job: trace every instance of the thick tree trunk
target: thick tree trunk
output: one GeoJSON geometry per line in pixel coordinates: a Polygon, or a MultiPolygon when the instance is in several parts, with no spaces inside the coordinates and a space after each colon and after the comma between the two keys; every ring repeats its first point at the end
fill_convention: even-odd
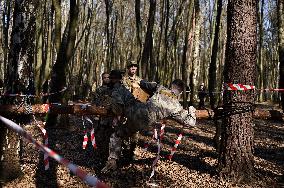
{"type": "MultiPolygon", "coordinates": [[[[56,62],[53,67],[50,85],[50,92],[55,93],[57,94],[51,95],[49,97],[49,102],[52,103],[56,103],[61,102],[62,98],[62,93],[58,93],[58,91],[62,90],[66,85],[66,71],[67,67],[70,62],[73,55],[76,37],[76,30],[78,18],[78,5],[76,4],[76,0],[70,0],[70,8],[68,24],[66,26],[66,38],[63,38],[57,58],[56,62]]],[[[50,114],[47,119],[46,127],[47,126],[48,127],[55,126],[57,117],[56,115],[52,115],[50,114]]]]}
{"type": "Polygon", "coordinates": [[[55,33],[54,41],[57,54],[58,55],[60,50],[61,40],[61,28],[62,22],[61,17],[62,19],[61,6],[61,0],[52,0],[53,5],[55,12],[55,29],[54,33],[55,33]]]}
{"type": "MultiPolygon", "coordinates": [[[[228,10],[227,17],[228,26],[227,31],[227,39],[226,58],[224,70],[224,83],[238,83],[252,85],[255,83],[255,72],[257,45],[257,34],[256,30],[257,26],[257,0],[229,0],[227,10],[228,10]]],[[[221,145],[219,159],[219,164],[220,175],[233,181],[249,180],[253,175],[253,129],[252,112],[248,111],[242,113],[225,117],[222,123],[223,130],[221,136],[221,145]]],[[[224,104],[228,105],[228,109],[235,107],[241,107],[239,108],[250,106],[254,101],[254,94],[252,90],[242,92],[230,91],[226,90],[224,94],[224,104]]]]}
{"type": "MultiPolygon", "coordinates": [[[[278,19],[278,27],[279,27],[278,31],[279,53],[280,71],[280,77],[279,84],[279,88],[284,88],[284,1],[282,0],[278,0],[278,19]]],[[[282,109],[284,112],[284,92],[281,92],[281,103],[282,109]]]]}
{"type": "MultiPolygon", "coordinates": [[[[8,66],[6,76],[6,92],[11,93],[25,92],[25,86],[23,82],[28,79],[23,74],[24,68],[26,65],[25,63],[28,59],[26,52],[27,52],[27,48],[28,36],[25,35],[26,18],[24,12],[25,9],[23,0],[15,1],[13,17],[13,27],[11,37],[10,49],[8,59],[8,66]]],[[[19,137],[13,131],[9,131],[5,128],[1,128],[2,134],[0,138],[1,139],[0,143],[2,143],[0,150],[1,154],[0,168],[6,170],[1,170],[0,178],[4,180],[8,180],[16,178],[21,172],[21,168],[20,168],[18,147],[19,143],[19,137]]],[[[15,101],[13,99],[11,102],[15,101]]]]}
{"type": "Polygon", "coordinates": [[[209,91],[210,103],[211,109],[214,109],[215,107],[216,101],[216,97],[214,92],[216,92],[217,85],[216,81],[217,61],[218,50],[219,34],[221,17],[222,9],[222,0],[218,0],[217,5],[217,11],[216,20],[214,28],[215,29],[213,43],[211,51],[212,51],[211,55],[211,59],[209,69],[209,82],[208,87],[209,91]]]}

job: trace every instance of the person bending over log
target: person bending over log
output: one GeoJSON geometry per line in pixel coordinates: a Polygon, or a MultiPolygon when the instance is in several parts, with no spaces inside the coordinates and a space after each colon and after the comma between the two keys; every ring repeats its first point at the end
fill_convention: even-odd
{"type": "MultiPolygon", "coordinates": [[[[140,83],[141,88],[145,89],[151,96],[145,104],[139,101],[131,94],[127,88],[121,84],[120,80],[111,78],[111,82],[113,85],[111,108],[112,112],[115,116],[113,123],[115,130],[113,134],[111,135],[109,145],[109,155],[108,160],[105,166],[102,170],[102,173],[106,173],[117,168],[117,160],[119,160],[121,153],[123,140],[129,138],[134,135],[137,131],[148,130],[150,126],[156,123],[156,122],[165,118],[171,118],[187,126],[194,126],[196,122],[195,108],[190,106],[189,110],[184,110],[179,102],[178,97],[183,90],[184,85],[183,81],[178,79],[173,81],[171,85],[171,89],[167,89],[167,88],[154,82],[147,82],[143,80],[140,83]]],[[[111,71],[110,78],[112,74],[118,74],[118,71],[111,71]]]]}

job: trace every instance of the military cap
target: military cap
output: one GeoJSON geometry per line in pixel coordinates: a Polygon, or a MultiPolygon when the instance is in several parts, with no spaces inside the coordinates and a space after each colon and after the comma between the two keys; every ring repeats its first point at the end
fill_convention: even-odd
{"type": "Polygon", "coordinates": [[[130,61],[129,63],[128,61],[127,68],[130,68],[134,66],[138,68],[140,66],[136,63],[138,62],[132,61],[130,61]]]}
{"type": "Polygon", "coordinates": [[[111,79],[122,79],[122,72],[119,70],[111,70],[109,77],[111,79]]]}

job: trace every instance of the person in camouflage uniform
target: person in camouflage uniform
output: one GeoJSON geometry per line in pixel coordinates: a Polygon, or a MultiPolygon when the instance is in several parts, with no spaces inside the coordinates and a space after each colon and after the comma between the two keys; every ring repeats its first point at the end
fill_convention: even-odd
{"type": "Polygon", "coordinates": [[[132,93],[133,93],[133,91],[136,87],[140,87],[139,84],[142,79],[141,78],[137,76],[138,66],[139,65],[135,62],[132,61],[128,64],[127,69],[128,70],[127,73],[123,76],[122,81],[123,85],[132,93]]]}
{"type": "Polygon", "coordinates": [[[135,99],[127,89],[122,84],[113,90],[112,95],[112,100],[111,109],[115,116],[118,121],[122,119],[122,123],[118,125],[116,130],[111,136],[109,146],[109,156],[106,165],[102,170],[103,174],[109,171],[118,168],[116,163],[119,158],[121,154],[122,140],[131,136],[137,132],[143,130],[147,130],[158,121],[167,118],[172,118],[181,123],[190,126],[194,126],[196,122],[195,109],[194,107],[190,107],[189,110],[184,110],[179,102],[178,98],[179,94],[183,91],[184,84],[182,80],[177,79],[172,82],[171,89],[167,89],[167,88],[154,82],[147,82],[143,80],[140,82],[140,86],[151,94],[151,96],[147,102],[143,103],[135,99]]]}
{"type": "Polygon", "coordinates": [[[111,95],[111,91],[109,85],[110,80],[109,77],[109,73],[105,72],[101,75],[102,79],[102,85],[96,89],[93,95],[93,103],[98,106],[104,106],[105,104],[104,102],[108,96],[109,97],[111,95]]]}
{"type": "MultiPolygon", "coordinates": [[[[99,117],[99,119],[96,117],[95,121],[97,126],[95,132],[96,130],[96,142],[98,150],[98,155],[104,160],[106,160],[108,156],[108,147],[104,144],[109,142],[109,138],[113,132],[112,123],[112,117],[99,117]]],[[[102,85],[96,89],[94,93],[93,94],[93,102],[96,106],[100,106],[107,107],[110,105],[110,99],[112,90],[111,89],[110,84],[109,73],[105,72],[101,75],[102,81],[102,85]]]]}

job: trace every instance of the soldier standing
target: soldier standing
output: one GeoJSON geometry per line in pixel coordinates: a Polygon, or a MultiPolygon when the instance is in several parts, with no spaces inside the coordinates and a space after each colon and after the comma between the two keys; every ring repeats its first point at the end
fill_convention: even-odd
{"type": "Polygon", "coordinates": [[[205,109],[205,98],[207,95],[206,90],[204,84],[205,83],[201,83],[201,84],[198,90],[199,104],[199,109],[205,109]]]}
{"type": "Polygon", "coordinates": [[[110,79],[109,78],[109,73],[105,72],[101,75],[102,81],[102,85],[96,89],[93,95],[93,102],[98,106],[105,105],[103,101],[104,101],[104,99],[108,96],[110,96],[111,92],[109,86],[110,79]]]}
{"type": "Polygon", "coordinates": [[[184,84],[182,80],[176,80],[172,82],[171,89],[168,89],[163,86],[153,82],[140,81],[140,87],[152,94],[152,95],[146,103],[143,103],[135,99],[125,87],[120,86],[113,90],[112,95],[112,99],[111,110],[115,115],[117,120],[126,119],[126,122],[123,124],[118,124],[116,131],[111,135],[109,147],[109,156],[106,165],[102,170],[103,174],[117,168],[117,160],[120,158],[122,145],[122,140],[126,138],[126,139],[134,135],[137,131],[146,130],[152,125],[156,122],[165,118],[170,117],[183,124],[192,126],[195,125],[196,120],[195,113],[195,109],[191,106],[188,111],[183,109],[178,99],[179,94],[183,91],[184,84]]]}
{"type": "MultiPolygon", "coordinates": [[[[112,125],[112,118],[110,117],[100,117],[97,123],[96,132],[97,135],[96,140],[97,145],[99,154],[100,156],[103,160],[107,159],[108,153],[108,146],[104,143],[108,143],[108,139],[113,132],[112,125]]],[[[109,73],[105,72],[101,75],[102,81],[102,85],[96,89],[94,93],[93,94],[93,103],[98,106],[108,107],[110,105],[111,97],[111,89],[110,84],[109,73]]]]}
{"type": "Polygon", "coordinates": [[[132,93],[133,93],[134,89],[138,87],[140,87],[139,84],[142,79],[141,78],[137,76],[138,66],[138,64],[136,62],[132,61],[127,65],[127,73],[123,76],[122,81],[123,85],[132,93]]]}

